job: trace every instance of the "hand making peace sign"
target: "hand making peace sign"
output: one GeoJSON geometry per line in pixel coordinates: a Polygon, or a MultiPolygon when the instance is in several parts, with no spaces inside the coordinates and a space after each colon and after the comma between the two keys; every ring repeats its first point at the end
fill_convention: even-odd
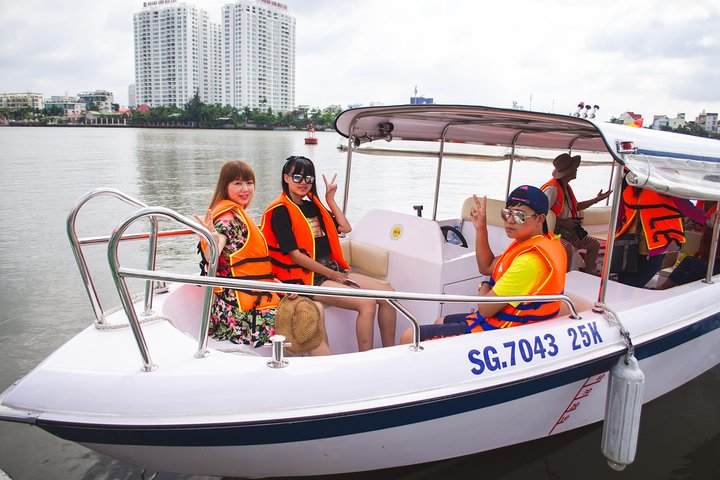
{"type": "Polygon", "coordinates": [[[337,190],[337,185],[335,182],[337,175],[335,173],[329,183],[325,175],[324,174],[322,175],[326,188],[326,199],[329,195],[332,199],[333,198],[337,190]]]}
{"type": "Polygon", "coordinates": [[[487,220],[486,213],[487,197],[483,196],[482,202],[478,199],[477,195],[473,194],[474,206],[470,212],[470,216],[473,224],[476,229],[487,228],[487,220]]]}

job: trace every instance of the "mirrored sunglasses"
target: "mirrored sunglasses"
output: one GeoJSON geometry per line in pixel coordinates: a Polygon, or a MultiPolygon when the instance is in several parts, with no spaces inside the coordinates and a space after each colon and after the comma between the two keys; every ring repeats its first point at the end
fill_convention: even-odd
{"type": "Polygon", "coordinates": [[[512,216],[514,223],[519,224],[523,224],[529,217],[533,217],[539,215],[537,212],[531,215],[526,214],[524,211],[518,210],[512,210],[507,208],[503,208],[500,212],[502,219],[507,222],[510,218],[512,216]]]}
{"type": "Polygon", "coordinates": [[[303,180],[308,184],[312,184],[314,181],[315,177],[310,175],[308,175],[304,176],[299,174],[295,174],[291,176],[293,182],[297,184],[301,183],[303,180]]]}

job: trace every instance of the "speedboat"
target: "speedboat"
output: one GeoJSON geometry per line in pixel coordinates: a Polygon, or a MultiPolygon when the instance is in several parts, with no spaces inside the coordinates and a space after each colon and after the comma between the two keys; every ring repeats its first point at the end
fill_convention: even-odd
{"type": "MultiPolygon", "coordinates": [[[[493,159],[508,163],[508,191],[517,157],[526,149],[543,152],[563,152],[599,154],[613,164],[613,191],[618,192],[624,167],[630,184],[685,198],[720,202],[720,142],[561,115],[475,106],[408,105],[348,109],[336,118],[336,130],[347,139],[346,181],[343,204],[346,209],[350,198],[353,155],[372,153],[373,143],[413,145],[411,154],[438,162],[432,213],[426,216],[380,209],[366,212],[342,244],[352,269],[390,282],[395,291],[310,287],[215,277],[216,251],[212,251],[207,277],[157,269],[156,260],[166,239],[184,235],[211,237],[202,225],[169,209],[148,205],[117,190],[97,189],[80,198],[68,217],[68,235],[95,317],[93,322],[0,395],[0,420],[31,424],[52,434],[151,471],[238,477],[304,476],[373,470],[447,459],[555,435],[599,421],[621,429],[638,422],[640,417],[622,418],[624,411],[672,391],[720,362],[720,276],[709,271],[705,279],[666,290],[633,288],[612,280],[608,261],[604,261],[600,278],[575,270],[568,273],[564,295],[535,297],[478,297],[476,288],[481,281],[474,255],[474,229],[467,219],[467,204],[458,206],[455,218],[436,219],[441,175],[452,145],[507,148],[510,153],[493,159]],[[305,294],[383,298],[398,310],[398,333],[412,326],[413,343],[357,352],[352,313],[329,307],[324,311],[333,356],[289,356],[280,335],[256,349],[208,339],[208,314],[214,286],[260,289],[305,294]],[[560,317],[519,327],[419,342],[419,326],[448,313],[466,311],[479,302],[562,300],[560,317]],[[98,198],[108,196],[130,204],[134,211],[104,236],[79,238],[74,228],[78,214],[98,198]],[[121,307],[107,310],[100,303],[83,249],[91,245],[105,244],[121,307]],[[642,389],[612,390],[615,367],[631,359],[642,375],[642,389]],[[147,242],[147,265],[130,267],[119,260],[118,248],[131,240],[147,242]],[[127,285],[129,280],[144,282],[144,291],[132,296],[127,285]],[[129,233],[130,226],[149,220],[149,232],[129,233]],[[160,229],[160,220],[174,224],[173,229],[160,229]]],[[[605,241],[605,260],[611,256],[620,196],[614,195],[612,204],[585,214],[586,229],[605,241]]],[[[492,251],[500,253],[509,242],[500,224],[488,225],[492,251]]],[[[629,455],[609,458],[618,469],[632,461],[629,455]]],[[[489,210],[503,204],[499,199],[488,199],[489,210]]]]}

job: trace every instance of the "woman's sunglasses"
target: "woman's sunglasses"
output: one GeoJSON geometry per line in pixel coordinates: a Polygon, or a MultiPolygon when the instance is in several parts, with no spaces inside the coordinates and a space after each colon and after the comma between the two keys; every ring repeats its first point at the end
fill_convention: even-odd
{"type": "Polygon", "coordinates": [[[306,175],[304,176],[299,174],[295,174],[291,176],[293,182],[297,184],[301,183],[303,180],[308,184],[312,184],[314,181],[315,177],[311,175],[306,175]]]}
{"type": "Polygon", "coordinates": [[[502,219],[507,222],[512,216],[514,223],[519,224],[524,224],[528,217],[531,217],[539,215],[537,212],[531,215],[526,214],[523,210],[511,210],[507,208],[503,208],[500,212],[502,219]]]}

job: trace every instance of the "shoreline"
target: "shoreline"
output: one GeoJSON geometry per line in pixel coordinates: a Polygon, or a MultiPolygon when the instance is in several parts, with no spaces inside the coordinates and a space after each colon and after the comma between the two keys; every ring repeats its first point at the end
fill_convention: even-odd
{"type": "Polygon", "coordinates": [[[119,124],[48,124],[26,123],[15,123],[11,124],[0,124],[0,127],[49,127],[72,128],[140,128],[163,129],[209,130],[249,130],[256,131],[260,130],[265,131],[293,131],[304,132],[304,130],[296,129],[292,129],[285,127],[270,127],[248,126],[198,126],[176,125],[141,125],[119,124]]]}

